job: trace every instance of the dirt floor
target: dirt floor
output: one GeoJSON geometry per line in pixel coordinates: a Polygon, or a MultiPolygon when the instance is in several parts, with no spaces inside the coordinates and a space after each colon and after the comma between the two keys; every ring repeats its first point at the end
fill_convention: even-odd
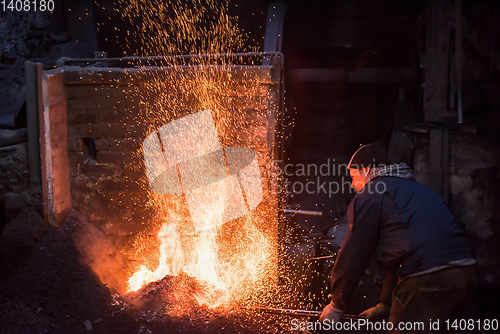
{"type": "MultiPolygon", "coordinates": [[[[200,333],[282,333],[288,331],[290,319],[268,314],[259,314],[235,309],[220,311],[199,307],[192,307],[188,314],[173,316],[166,315],[162,310],[168,307],[167,302],[157,303],[158,297],[167,296],[180,288],[172,279],[167,277],[163,286],[150,286],[139,296],[133,297],[114,294],[107,285],[102,283],[95,271],[89,265],[89,245],[82,249],[82,243],[75,239],[75,235],[92,235],[94,227],[76,217],[70,218],[64,225],[58,228],[49,226],[39,227],[44,222],[39,220],[37,224],[28,224],[30,231],[34,230],[33,226],[46,231],[29,251],[25,246],[22,255],[13,243],[9,250],[14,250],[17,254],[5,250],[6,241],[2,240],[0,251],[6,265],[10,265],[10,270],[1,272],[0,281],[0,334],[27,333],[200,333]],[[18,257],[24,257],[22,263],[18,257]]],[[[27,221],[40,219],[30,212],[17,219],[17,226],[21,220],[27,221]]],[[[24,233],[17,232],[15,239],[24,233]]],[[[4,232],[9,229],[6,225],[4,232]]]]}
{"type": "MultiPolygon", "coordinates": [[[[122,333],[126,334],[157,333],[302,333],[291,329],[293,316],[251,311],[235,307],[231,309],[215,310],[199,306],[194,299],[193,291],[199,290],[198,282],[189,277],[166,276],[163,280],[151,283],[134,294],[118,293],[128,275],[124,259],[98,229],[84,220],[76,213],[71,214],[66,223],[58,228],[46,224],[35,210],[24,210],[17,218],[4,226],[0,239],[0,334],[63,333],[122,333]]],[[[475,319],[480,318],[498,319],[498,293],[493,293],[489,290],[478,289],[474,304],[467,317],[475,319]]],[[[380,285],[374,283],[374,277],[365,275],[355,294],[356,303],[348,312],[355,315],[375,304],[380,285]]],[[[304,299],[297,287],[300,280],[296,279],[293,285],[297,288],[288,294],[292,301],[304,299]]],[[[317,305],[303,306],[303,308],[320,310],[324,302],[318,301],[317,305]]],[[[316,319],[304,317],[298,320],[308,322],[316,319]]]]}

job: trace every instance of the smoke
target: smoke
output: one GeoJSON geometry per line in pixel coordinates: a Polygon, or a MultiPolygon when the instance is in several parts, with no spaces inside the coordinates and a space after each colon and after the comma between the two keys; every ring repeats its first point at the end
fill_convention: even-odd
{"type": "Polygon", "coordinates": [[[104,284],[110,289],[112,293],[123,293],[126,289],[126,281],[130,274],[124,257],[99,229],[85,220],[78,212],[74,211],[70,216],[67,222],[61,227],[67,230],[71,235],[75,246],[82,256],[78,259],[82,265],[88,265],[97,275],[103,284],[104,284]]]}

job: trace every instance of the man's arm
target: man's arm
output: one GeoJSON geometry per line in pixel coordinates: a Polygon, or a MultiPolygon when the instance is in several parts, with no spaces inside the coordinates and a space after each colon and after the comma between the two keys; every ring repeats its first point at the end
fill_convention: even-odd
{"type": "Polygon", "coordinates": [[[379,303],[381,303],[389,308],[391,307],[392,301],[392,293],[394,289],[398,282],[398,276],[395,274],[391,273],[388,271],[386,271],[384,278],[382,287],[381,292],[379,298],[379,303]]]}
{"type": "Polygon", "coordinates": [[[385,319],[389,315],[392,302],[392,292],[398,281],[398,275],[392,274],[387,270],[384,279],[381,293],[379,299],[379,303],[375,306],[359,314],[364,316],[368,319],[373,320],[378,320],[385,319]]]}
{"type": "Polygon", "coordinates": [[[377,194],[363,194],[363,196],[356,196],[350,204],[348,210],[348,222],[350,229],[345,238],[341,248],[338,253],[332,273],[331,279],[332,295],[332,302],[337,309],[344,310],[347,306],[368,264],[370,259],[373,254],[377,243],[379,224],[380,198],[377,194]]]}
{"type": "Polygon", "coordinates": [[[395,273],[401,262],[410,253],[409,236],[405,225],[402,221],[392,199],[386,194],[383,195],[380,216],[381,221],[379,232],[378,247],[376,257],[377,261],[385,267],[386,271],[379,299],[379,303],[375,306],[359,314],[366,316],[367,319],[376,320],[385,319],[389,314],[392,302],[392,293],[398,282],[398,277],[395,273]]]}

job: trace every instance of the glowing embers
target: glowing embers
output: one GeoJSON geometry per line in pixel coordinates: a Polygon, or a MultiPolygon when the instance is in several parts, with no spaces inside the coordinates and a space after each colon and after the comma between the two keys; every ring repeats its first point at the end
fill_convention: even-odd
{"type": "Polygon", "coordinates": [[[210,111],[205,110],[181,118],[168,123],[146,137],[143,147],[147,173],[151,188],[155,192],[165,194],[184,194],[186,198],[191,217],[195,230],[204,230],[240,217],[257,206],[263,198],[262,183],[256,156],[253,150],[241,147],[222,148],[217,133],[210,111]],[[207,212],[206,207],[222,207],[216,211],[218,216],[207,219],[207,212]]]}

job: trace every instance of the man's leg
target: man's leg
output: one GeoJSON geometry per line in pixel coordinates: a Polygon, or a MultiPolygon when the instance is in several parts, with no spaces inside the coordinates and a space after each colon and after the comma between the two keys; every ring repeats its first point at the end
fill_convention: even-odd
{"type": "Polygon", "coordinates": [[[476,286],[476,277],[474,265],[465,267],[455,267],[443,269],[433,273],[417,276],[407,278],[399,282],[393,293],[393,299],[389,321],[394,325],[394,329],[389,333],[436,333],[438,329],[442,331],[445,326],[444,321],[449,318],[452,313],[464,312],[463,311],[473,296],[476,286]]]}

